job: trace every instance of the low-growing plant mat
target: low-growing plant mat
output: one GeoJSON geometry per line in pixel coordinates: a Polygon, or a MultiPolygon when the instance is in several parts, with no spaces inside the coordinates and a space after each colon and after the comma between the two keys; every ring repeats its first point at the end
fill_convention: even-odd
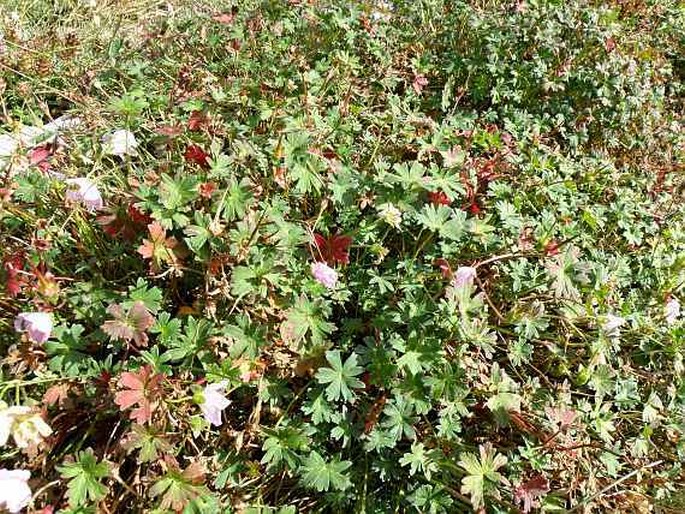
{"type": "Polygon", "coordinates": [[[683,98],[685,9],[681,0],[346,1],[0,0],[0,505],[11,511],[78,513],[373,513],[684,512],[685,324],[680,308],[685,294],[685,211],[683,195],[683,98]]]}

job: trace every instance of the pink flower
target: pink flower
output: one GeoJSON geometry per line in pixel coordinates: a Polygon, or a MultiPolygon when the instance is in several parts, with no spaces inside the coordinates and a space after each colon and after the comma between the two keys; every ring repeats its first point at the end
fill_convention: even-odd
{"type": "Polygon", "coordinates": [[[17,332],[27,332],[30,339],[37,343],[44,343],[50,337],[53,326],[52,317],[49,313],[41,312],[23,312],[18,315],[14,323],[14,327],[17,332]]]}
{"type": "Polygon", "coordinates": [[[30,471],[18,469],[14,470],[0,469],[0,507],[4,507],[12,513],[17,513],[29,504],[32,498],[32,494],[27,482],[30,478],[30,471]]]}
{"type": "Polygon", "coordinates": [[[665,306],[665,318],[668,325],[674,325],[680,315],[681,305],[678,299],[672,296],[668,301],[665,306]]]}
{"type": "Polygon", "coordinates": [[[199,406],[206,420],[211,424],[219,427],[222,423],[221,415],[223,410],[230,404],[230,400],[227,399],[225,395],[225,390],[228,384],[227,380],[216,383],[207,385],[204,390],[203,394],[204,398],[204,402],[199,406]]]}
{"type": "Polygon", "coordinates": [[[460,267],[456,270],[452,284],[455,288],[460,289],[472,285],[476,277],[476,269],[472,267],[460,267]]]}
{"type": "Polygon", "coordinates": [[[90,179],[83,177],[68,179],[65,182],[70,186],[66,193],[66,198],[73,202],[78,202],[83,204],[90,210],[97,210],[103,208],[103,201],[100,193],[97,187],[90,179]]]}
{"type": "Polygon", "coordinates": [[[326,264],[322,262],[311,263],[311,270],[312,274],[317,281],[329,289],[334,289],[338,280],[338,276],[337,272],[326,264]]]}

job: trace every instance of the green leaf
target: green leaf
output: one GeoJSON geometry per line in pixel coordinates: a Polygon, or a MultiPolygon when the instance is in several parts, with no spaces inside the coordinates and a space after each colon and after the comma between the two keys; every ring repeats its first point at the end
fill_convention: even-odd
{"type": "Polygon", "coordinates": [[[319,492],[327,491],[330,489],[343,491],[352,485],[348,477],[344,473],[353,463],[349,461],[340,461],[335,459],[327,463],[319,453],[313,451],[305,460],[301,468],[302,479],[305,486],[312,488],[319,492]]]}
{"type": "Polygon", "coordinates": [[[311,301],[303,295],[296,300],[295,305],[287,311],[285,320],[281,325],[281,334],[285,341],[297,347],[301,346],[308,335],[312,344],[316,346],[323,344],[327,335],[331,334],[336,328],[332,323],[325,321],[323,315],[328,313],[325,305],[322,300],[311,301]]]}
{"type": "Polygon", "coordinates": [[[433,472],[437,472],[439,468],[438,463],[438,459],[441,455],[440,450],[426,450],[424,443],[414,442],[411,447],[411,453],[405,453],[399,462],[402,467],[410,465],[410,474],[412,476],[418,472],[423,472],[426,479],[430,481],[433,472]]]}
{"type": "Polygon", "coordinates": [[[78,453],[75,462],[65,464],[57,468],[62,477],[69,480],[67,495],[70,506],[76,506],[84,504],[88,501],[97,502],[106,496],[108,488],[100,482],[110,474],[108,464],[104,462],[98,462],[93,453],[93,449],[89,448],[86,450],[78,453]]]}
{"type": "Polygon", "coordinates": [[[263,448],[264,454],[261,461],[262,464],[266,464],[270,469],[279,467],[282,462],[290,469],[295,469],[300,461],[299,452],[306,450],[309,443],[305,434],[295,427],[288,426],[272,430],[268,429],[264,429],[264,433],[268,436],[263,443],[263,448]]]}
{"type": "Polygon", "coordinates": [[[154,287],[149,287],[146,281],[142,278],[138,278],[134,286],[129,287],[129,298],[121,303],[125,309],[130,309],[138,300],[146,306],[148,310],[155,314],[160,308],[163,295],[161,289],[154,287]]]}
{"type": "Polygon", "coordinates": [[[140,450],[138,458],[139,462],[151,462],[155,461],[162,455],[171,451],[171,447],[161,434],[153,427],[135,423],[131,425],[131,432],[122,444],[122,445],[127,452],[131,452],[136,449],[140,450]]]}
{"type": "Polygon", "coordinates": [[[461,492],[470,496],[473,507],[477,510],[484,506],[484,498],[486,493],[490,492],[496,495],[497,492],[496,487],[500,482],[505,482],[504,477],[496,471],[507,463],[507,458],[499,454],[493,449],[491,443],[479,446],[480,458],[472,453],[463,453],[459,465],[466,471],[467,475],[462,480],[461,492]]]}
{"type": "Polygon", "coordinates": [[[162,205],[168,210],[174,212],[183,208],[198,196],[196,179],[192,176],[187,175],[179,179],[175,179],[165,174],[161,178],[161,182],[159,190],[159,194],[162,205]]]}
{"type": "Polygon", "coordinates": [[[208,319],[201,319],[197,320],[192,316],[188,316],[187,324],[181,336],[175,339],[169,340],[169,349],[162,355],[162,359],[166,362],[183,360],[185,358],[197,356],[203,349],[206,345],[214,330],[214,326],[208,319]]]}
{"type": "Polygon", "coordinates": [[[220,205],[218,209],[223,210],[223,217],[228,223],[244,216],[252,198],[252,195],[249,188],[249,182],[245,181],[238,183],[232,180],[226,189],[220,205]]]}
{"type": "Polygon", "coordinates": [[[385,407],[383,412],[386,417],[382,422],[382,426],[390,431],[390,433],[395,441],[398,441],[404,437],[411,439],[415,439],[416,433],[414,426],[417,420],[415,413],[414,405],[403,396],[399,396],[385,407]]]}
{"type": "Polygon", "coordinates": [[[357,356],[354,352],[347,358],[344,364],[342,362],[340,352],[337,350],[326,352],[326,358],[331,367],[319,369],[316,375],[317,380],[321,384],[329,384],[325,391],[328,401],[336,401],[342,398],[346,401],[352,401],[356,396],[352,389],[357,389],[364,388],[364,383],[354,377],[356,377],[363,373],[364,369],[357,365],[357,356]]]}
{"type": "Polygon", "coordinates": [[[442,232],[446,224],[450,219],[453,210],[443,205],[437,205],[426,204],[417,216],[417,221],[427,229],[434,232],[442,232]]]}
{"type": "Polygon", "coordinates": [[[209,493],[206,487],[202,485],[203,477],[203,472],[201,466],[196,462],[191,464],[182,472],[172,467],[167,473],[150,488],[149,492],[150,496],[154,497],[161,496],[160,508],[164,509],[172,509],[178,512],[182,510],[192,501],[201,496],[209,493]]]}

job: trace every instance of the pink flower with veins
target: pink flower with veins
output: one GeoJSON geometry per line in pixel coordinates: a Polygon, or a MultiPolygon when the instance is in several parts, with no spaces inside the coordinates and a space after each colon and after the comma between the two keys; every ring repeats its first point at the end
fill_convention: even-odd
{"type": "Polygon", "coordinates": [[[459,267],[456,271],[453,279],[452,284],[455,288],[460,289],[472,285],[476,277],[476,269],[473,267],[459,267]]]}
{"type": "Polygon", "coordinates": [[[50,337],[53,326],[52,318],[51,314],[43,312],[21,312],[14,321],[14,327],[17,332],[26,332],[31,340],[37,343],[44,343],[50,337]]]}
{"type": "Polygon", "coordinates": [[[10,513],[14,514],[19,512],[31,502],[32,494],[27,482],[30,478],[30,471],[18,469],[14,470],[0,469],[0,507],[6,508],[10,513]]]}
{"type": "Polygon", "coordinates": [[[221,415],[223,410],[232,402],[225,397],[225,390],[228,385],[228,381],[223,381],[207,385],[203,391],[204,401],[200,406],[200,408],[206,420],[211,424],[219,427],[222,423],[221,415]]]}
{"type": "Polygon", "coordinates": [[[322,262],[311,263],[311,268],[312,274],[317,281],[329,289],[334,289],[337,283],[338,277],[338,273],[332,268],[322,262]]]}
{"type": "Polygon", "coordinates": [[[73,202],[81,203],[91,211],[102,209],[104,204],[100,192],[94,183],[90,179],[83,177],[79,177],[80,178],[67,179],[66,182],[69,187],[66,193],[66,198],[73,202]]]}

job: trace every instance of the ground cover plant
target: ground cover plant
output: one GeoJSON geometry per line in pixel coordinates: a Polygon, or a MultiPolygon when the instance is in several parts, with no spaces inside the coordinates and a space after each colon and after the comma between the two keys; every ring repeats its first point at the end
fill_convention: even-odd
{"type": "Polygon", "coordinates": [[[683,206],[683,51],[685,11],[678,0],[539,0],[293,1],[5,0],[0,4],[0,506],[11,512],[293,513],[298,512],[683,512],[685,446],[684,325],[679,306],[685,292],[685,210],[683,206]]]}

